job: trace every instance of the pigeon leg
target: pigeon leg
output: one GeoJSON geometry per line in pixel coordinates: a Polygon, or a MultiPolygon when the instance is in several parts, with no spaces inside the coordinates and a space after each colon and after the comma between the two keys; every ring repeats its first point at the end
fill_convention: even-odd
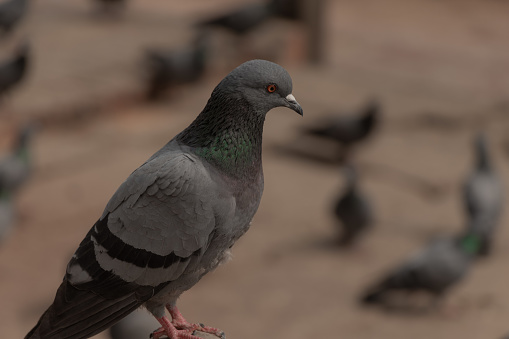
{"type": "Polygon", "coordinates": [[[188,322],[183,316],[175,305],[167,305],[167,308],[172,318],[171,322],[174,327],[178,329],[192,331],[199,331],[212,334],[220,338],[224,339],[225,337],[224,332],[216,328],[205,326],[201,324],[193,324],[188,322]]]}
{"type": "Polygon", "coordinates": [[[192,336],[193,331],[185,329],[181,330],[178,330],[166,316],[160,318],[156,318],[162,327],[153,332],[150,336],[151,339],[159,339],[164,336],[168,337],[170,339],[202,339],[198,337],[193,335],[192,336]]]}

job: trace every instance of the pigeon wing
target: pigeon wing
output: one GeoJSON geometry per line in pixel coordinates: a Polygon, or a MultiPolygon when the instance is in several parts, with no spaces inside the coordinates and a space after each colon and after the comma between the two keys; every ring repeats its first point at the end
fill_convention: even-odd
{"type": "Polygon", "coordinates": [[[54,303],[42,317],[32,334],[38,331],[44,338],[83,338],[102,331],[141,305],[169,283],[179,277],[186,269],[191,270],[198,264],[210,241],[216,224],[216,215],[232,212],[234,198],[218,194],[215,183],[199,159],[187,154],[167,152],[152,158],[130,175],[113,196],[101,217],[84,239],[68,265],[65,278],[57,293],[54,303]]]}

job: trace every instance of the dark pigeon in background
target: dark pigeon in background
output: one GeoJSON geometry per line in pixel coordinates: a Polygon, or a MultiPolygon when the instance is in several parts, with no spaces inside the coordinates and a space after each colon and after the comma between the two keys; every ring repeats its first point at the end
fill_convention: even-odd
{"type": "Polygon", "coordinates": [[[304,7],[303,9],[304,0],[272,0],[271,4],[273,11],[277,17],[293,20],[300,20],[304,19],[304,12],[303,14],[304,7]]]}
{"type": "Polygon", "coordinates": [[[263,190],[262,149],[262,134],[265,117],[268,111],[276,107],[287,107],[302,115],[302,109],[292,94],[292,80],[284,68],[271,62],[260,60],[253,60],[240,65],[224,78],[213,91],[205,107],[195,120],[129,176],[110,199],[102,215],[83,240],[67,266],[66,274],[53,303],[25,339],[87,338],[108,328],[143,304],[163,326],[152,334],[155,339],[165,335],[172,339],[199,339],[191,334],[197,330],[222,336],[222,332],[216,329],[188,323],[179,312],[176,303],[179,296],[198,282],[203,276],[229,257],[231,247],[248,229],[260,202],[263,190]],[[169,310],[172,320],[167,317],[165,309],[169,310]]]}
{"type": "Polygon", "coordinates": [[[8,190],[4,188],[0,187],[0,246],[8,236],[12,228],[15,221],[15,213],[14,204],[13,193],[8,190]]]}
{"type": "Polygon", "coordinates": [[[359,112],[352,114],[334,114],[327,117],[314,126],[309,127],[305,129],[305,133],[316,137],[330,139],[335,141],[347,148],[352,145],[360,142],[368,138],[375,129],[378,123],[381,109],[379,103],[376,101],[372,101],[359,112]]]}
{"type": "Polygon", "coordinates": [[[480,239],[472,233],[461,236],[451,237],[440,237],[433,240],[422,250],[413,255],[401,265],[392,270],[379,281],[369,288],[365,294],[360,298],[364,304],[372,304],[391,305],[391,298],[394,292],[411,292],[424,291],[434,296],[436,300],[466,276],[473,259],[480,247],[480,239]]]}
{"type": "Polygon", "coordinates": [[[345,166],[343,170],[345,175],[345,186],[335,205],[334,213],[338,220],[342,230],[341,237],[338,243],[343,246],[348,246],[353,244],[362,233],[372,226],[373,221],[372,208],[368,199],[360,190],[358,186],[358,174],[356,169],[352,166],[345,166]]]}
{"type": "Polygon", "coordinates": [[[463,189],[463,197],[466,213],[468,218],[467,223],[467,232],[473,232],[480,236],[482,241],[481,246],[480,255],[486,255],[490,253],[494,234],[499,222],[500,217],[503,207],[503,185],[500,179],[496,173],[489,153],[486,138],[483,134],[479,134],[475,139],[474,143],[475,165],[473,171],[465,181],[463,189]]]}
{"type": "Polygon", "coordinates": [[[275,14],[275,4],[273,0],[268,2],[256,2],[244,5],[228,13],[219,15],[219,16],[203,20],[196,25],[201,28],[212,27],[218,27],[226,29],[238,35],[243,35],[265,22],[275,14]]]}
{"type": "Polygon", "coordinates": [[[207,35],[201,32],[190,45],[180,49],[166,51],[162,50],[148,50],[144,60],[146,69],[148,74],[147,85],[147,99],[152,100],[159,98],[164,91],[170,87],[188,83],[196,81],[202,77],[206,68],[207,46],[207,35]]]}
{"type": "Polygon", "coordinates": [[[98,5],[98,9],[102,14],[111,15],[117,15],[121,13],[125,8],[127,4],[127,0],[94,0],[94,2],[98,5]]]}
{"type": "Polygon", "coordinates": [[[21,82],[24,78],[26,74],[29,61],[30,50],[27,42],[23,42],[17,49],[12,59],[7,60],[0,64],[0,95],[4,95],[11,90],[21,82]]]}
{"type": "Polygon", "coordinates": [[[31,161],[32,159],[30,146],[32,137],[36,130],[35,125],[29,124],[20,129],[17,136],[11,152],[0,159],[0,187],[2,191],[7,192],[9,196],[16,193],[28,179],[32,170],[31,161]]]}
{"type": "Polygon", "coordinates": [[[11,32],[26,14],[28,8],[29,2],[28,0],[8,0],[0,3],[0,28],[4,34],[11,32]]]}

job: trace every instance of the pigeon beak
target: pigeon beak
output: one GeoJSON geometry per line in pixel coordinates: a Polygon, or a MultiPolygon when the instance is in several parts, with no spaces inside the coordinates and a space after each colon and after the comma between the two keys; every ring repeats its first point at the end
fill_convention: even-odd
{"type": "Polygon", "coordinates": [[[293,110],[302,116],[303,116],[303,110],[299,103],[298,103],[295,98],[292,94],[288,94],[285,99],[286,103],[285,106],[293,110]]]}

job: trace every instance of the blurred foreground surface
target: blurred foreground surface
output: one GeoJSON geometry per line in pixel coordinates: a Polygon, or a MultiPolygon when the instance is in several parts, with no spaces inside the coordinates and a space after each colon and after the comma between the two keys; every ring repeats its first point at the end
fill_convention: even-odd
{"type": "MultiPolygon", "coordinates": [[[[458,187],[471,167],[471,138],[480,127],[486,129],[497,169],[506,185],[509,172],[508,159],[503,147],[509,126],[509,22],[506,17],[509,3],[498,1],[452,1],[439,2],[394,0],[381,2],[329,1],[326,20],[326,61],[320,66],[307,66],[282,53],[273,60],[286,67],[294,79],[294,94],[305,110],[303,120],[282,109],[268,114],[264,135],[265,193],[250,231],[234,246],[234,260],[209,275],[181,298],[179,307],[188,320],[222,328],[230,339],[342,337],[358,339],[499,338],[508,331],[509,299],[507,264],[509,253],[508,212],[503,216],[493,256],[476,264],[468,278],[446,298],[443,308],[427,314],[403,314],[359,307],[356,298],[369,283],[436,232],[458,231],[464,225],[458,187]],[[356,249],[341,252],[328,244],[337,235],[329,208],[341,185],[339,168],[282,156],[275,147],[296,141],[296,130],[326,112],[356,106],[375,93],[384,105],[384,121],[375,138],[361,148],[356,160],[360,163],[414,175],[439,188],[433,196],[393,176],[384,176],[375,170],[365,173],[363,187],[376,204],[377,224],[356,249]]],[[[52,300],[68,261],[79,242],[100,215],[111,194],[132,171],[194,119],[223,75],[244,60],[232,58],[229,65],[216,56],[219,65],[204,81],[194,86],[179,88],[171,98],[156,105],[130,104],[130,93],[138,93],[141,79],[137,65],[143,47],[158,43],[178,43],[189,34],[185,27],[215,8],[206,1],[186,2],[130,1],[125,17],[114,23],[91,20],[89,2],[48,1],[35,3],[25,28],[33,34],[36,62],[27,84],[3,104],[6,121],[23,121],[35,116],[62,123],[49,124],[35,140],[35,173],[18,200],[19,221],[10,238],[0,248],[0,338],[22,338],[52,300]],[[52,114],[74,114],[82,120],[52,119],[52,114]],[[112,103],[102,107],[103,100],[112,103]]],[[[237,2],[223,0],[224,9],[237,2]]]]}

